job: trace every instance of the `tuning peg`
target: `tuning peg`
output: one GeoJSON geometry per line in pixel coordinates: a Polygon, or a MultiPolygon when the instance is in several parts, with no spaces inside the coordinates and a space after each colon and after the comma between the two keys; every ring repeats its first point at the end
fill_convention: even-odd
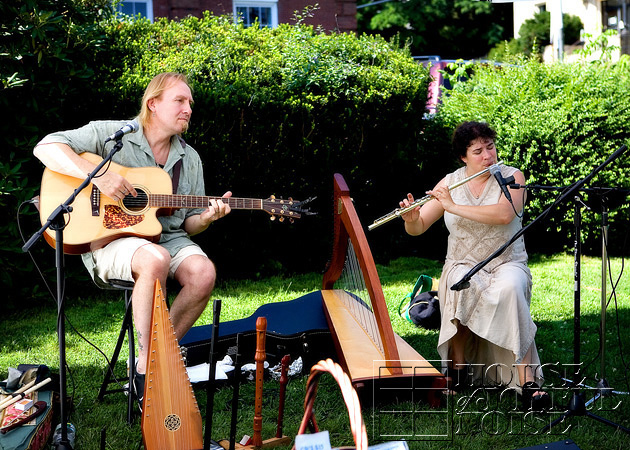
{"type": "Polygon", "coordinates": [[[276,217],[277,216],[271,215],[270,218],[271,221],[275,221],[276,217]]]}
{"type": "Polygon", "coordinates": [[[284,222],[284,217],[282,216],[280,217],[279,218],[279,222],[284,222]]]}
{"type": "Polygon", "coordinates": [[[289,221],[292,225],[294,223],[294,219],[292,218],[290,218],[289,221]]]}
{"type": "Polygon", "coordinates": [[[276,198],[275,195],[271,195],[270,198],[273,202],[276,198]]]}

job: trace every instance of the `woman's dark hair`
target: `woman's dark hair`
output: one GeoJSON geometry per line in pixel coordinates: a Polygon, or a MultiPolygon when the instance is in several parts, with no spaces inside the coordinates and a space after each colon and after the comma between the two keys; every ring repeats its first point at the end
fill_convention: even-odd
{"type": "Polygon", "coordinates": [[[475,140],[481,138],[494,140],[496,136],[496,133],[487,123],[470,121],[471,122],[465,122],[459,125],[453,134],[452,141],[453,150],[457,158],[460,159],[466,156],[467,147],[475,140]]]}

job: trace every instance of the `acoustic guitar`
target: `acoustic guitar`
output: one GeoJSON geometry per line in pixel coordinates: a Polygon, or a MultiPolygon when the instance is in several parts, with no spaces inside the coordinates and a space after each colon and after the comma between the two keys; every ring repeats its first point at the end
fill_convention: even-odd
{"type": "MultiPolygon", "coordinates": [[[[301,206],[313,199],[308,199],[302,202],[291,199],[285,200],[272,196],[267,199],[260,199],[183,195],[172,194],[172,180],[167,172],[158,167],[129,168],[111,162],[108,170],[114,171],[130,181],[137,192],[137,196],[128,195],[120,201],[114,200],[102,194],[95,185],[90,184],[78,194],[72,205],[71,214],[65,214],[66,227],[64,231],[63,250],[65,254],[80,254],[100,248],[114,240],[126,236],[136,236],[145,238],[153,242],[158,242],[163,227],[157,218],[162,215],[168,215],[179,208],[207,208],[212,199],[220,199],[234,209],[261,210],[282,221],[286,218],[293,220],[299,218],[304,214],[314,214],[301,206]]],[[[40,219],[43,225],[58,207],[68,199],[83,180],[45,169],[42,179],[40,198],[40,219]]],[[[101,163],[102,159],[99,155],[86,152],[79,156],[95,164],[101,163]]],[[[43,236],[52,247],[56,245],[56,232],[48,228],[43,236]]]]}

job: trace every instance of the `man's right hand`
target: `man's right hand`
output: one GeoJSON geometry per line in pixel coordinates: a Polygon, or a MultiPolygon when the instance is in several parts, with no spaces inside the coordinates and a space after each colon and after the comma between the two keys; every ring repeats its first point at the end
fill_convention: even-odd
{"type": "Polygon", "coordinates": [[[114,200],[119,201],[129,194],[136,197],[137,193],[132,184],[118,173],[112,171],[108,171],[101,175],[97,175],[92,181],[93,183],[101,192],[114,200]]]}

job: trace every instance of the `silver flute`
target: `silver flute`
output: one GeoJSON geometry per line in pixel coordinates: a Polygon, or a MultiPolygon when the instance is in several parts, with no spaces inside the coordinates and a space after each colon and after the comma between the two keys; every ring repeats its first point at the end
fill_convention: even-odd
{"type": "MultiPolygon", "coordinates": [[[[406,207],[397,209],[375,220],[372,224],[368,226],[368,230],[372,230],[377,227],[386,223],[412,210],[417,207],[422,205],[434,198],[432,195],[428,195],[416,200],[406,207]]],[[[464,184],[477,177],[490,171],[490,167],[487,168],[460,181],[448,187],[449,191],[464,184]]],[[[503,164],[503,161],[500,161],[495,164],[498,165],[503,164]]]]}

